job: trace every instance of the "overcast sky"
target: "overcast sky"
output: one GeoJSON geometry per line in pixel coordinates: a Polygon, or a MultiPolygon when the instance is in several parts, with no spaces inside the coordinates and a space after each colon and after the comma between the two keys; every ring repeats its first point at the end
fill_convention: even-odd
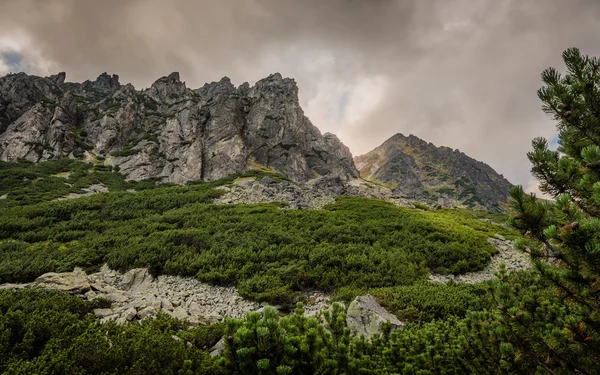
{"type": "Polygon", "coordinates": [[[540,86],[540,71],[552,65],[562,70],[561,51],[573,45],[585,53],[600,56],[600,0],[213,0],[0,0],[0,74],[20,71],[44,76],[65,70],[69,81],[93,79],[103,72],[119,75],[122,83],[132,82],[138,89],[147,87],[159,77],[178,70],[188,87],[196,88],[227,75],[237,85],[247,81],[252,83],[275,72],[297,79],[300,90],[300,101],[308,117],[323,132],[335,132],[356,156],[369,151],[396,133],[413,134],[435,144],[459,149],[470,156],[489,164],[515,184],[521,184],[533,191],[536,185],[530,174],[526,156],[532,138],[543,135],[552,141],[556,133],[553,122],[542,113],[536,91],[540,86]]]}

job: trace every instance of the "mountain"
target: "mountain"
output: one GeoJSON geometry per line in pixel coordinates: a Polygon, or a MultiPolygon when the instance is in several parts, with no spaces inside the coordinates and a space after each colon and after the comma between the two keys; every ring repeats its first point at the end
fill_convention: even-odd
{"type": "Polygon", "coordinates": [[[500,205],[507,200],[509,190],[513,185],[488,165],[472,158],[459,151],[446,147],[437,147],[413,135],[405,136],[401,134],[396,134],[369,153],[353,158],[362,178],[384,184],[400,195],[410,199],[436,201],[443,204],[449,203],[463,205],[473,208],[484,208],[488,210],[497,211],[501,209],[500,205]]]}
{"type": "Polygon", "coordinates": [[[21,159],[37,162],[64,157],[73,157],[102,162],[121,172],[128,180],[154,179],[163,182],[182,183],[194,180],[214,180],[250,169],[269,168],[301,183],[319,176],[338,176],[345,180],[358,176],[350,151],[332,134],[322,134],[304,115],[298,101],[298,87],[293,79],[283,78],[277,73],[259,81],[252,88],[247,82],[236,88],[227,77],[197,89],[189,89],[176,72],[161,78],[144,90],[136,90],[131,84],[121,85],[117,75],[102,74],[96,80],[79,83],[65,82],[65,73],[43,78],[20,73],[0,77],[0,161],[13,161],[21,159]]]}

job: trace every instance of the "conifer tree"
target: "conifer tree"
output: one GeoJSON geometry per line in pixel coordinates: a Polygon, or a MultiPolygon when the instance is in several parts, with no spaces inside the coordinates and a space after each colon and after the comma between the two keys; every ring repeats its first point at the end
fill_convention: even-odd
{"type": "Polygon", "coordinates": [[[558,133],[558,150],[551,150],[546,139],[537,138],[532,141],[533,151],[528,153],[533,173],[540,183],[540,190],[554,199],[550,200],[537,199],[534,194],[526,194],[520,186],[510,191],[515,215],[510,222],[532,241],[527,247],[533,259],[536,271],[535,279],[524,283],[512,281],[505,273],[501,274],[494,293],[498,306],[497,312],[473,314],[468,322],[466,352],[479,359],[480,368],[487,367],[486,373],[600,374],[600,211],[600,60],[582,55],[578,49],[572,48],[562,53],[567,70],[564,76],[552,67],[542,73],[543,86],[538,92],[544,111],[556,121],[558,133]]]}

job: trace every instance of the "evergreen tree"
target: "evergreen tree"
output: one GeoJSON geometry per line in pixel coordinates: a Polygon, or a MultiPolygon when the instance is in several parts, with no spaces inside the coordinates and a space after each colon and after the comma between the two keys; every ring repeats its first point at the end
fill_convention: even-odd
{"type": "Polygon", "coordinates": [[[556,120],[559,138],[557,151],[550,150],[546,139],[540,138],[533,139],[533,151],[528,154],[533,173],[540,182],[540,190],[553,197],[553,201],[541,200],[517,187],[511,191],[512,205],[516,213],[510,222],[532,241],[527,246],[535,265],[537,279],[525,283],[512,281],[504,272],[496,284],[494,293],[498,306],[497,311],[472,314],[467,324],[466,353],[479,360],[473,362],[483,373],[600,374],[600,245],[600,63],[598,59],[582,55],[578,49],[572,48],[562,53],[567,70],[563,76],[553,67],[542,72],[543,87],[537,93],[543,104],[543,110],[556,120]]]}

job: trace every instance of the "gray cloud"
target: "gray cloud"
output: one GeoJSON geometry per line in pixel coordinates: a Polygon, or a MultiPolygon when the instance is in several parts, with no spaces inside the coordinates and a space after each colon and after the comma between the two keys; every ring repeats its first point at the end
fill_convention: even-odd
{"type": "Polygon", "coordinates": [[[191,88],[227,75],[238,83],[255,81],[276,71],[298,80],[302,103],[309,117],[321,130],[335,132],[357,155],[369,151],[397,132],[411,133],[436,144],[456,148],[491,165],[515,183],[533,186],[526,154],[531,139],[539,135],[553,137],[554,125],[541,111],[535,92],[540,85],[539,74],[548,66],[562,67],[560,52],[571,46],[579,46],[585,53],[600,55],[597,37],[600,15],[600,2],[593,0],[454,0],[371,0],[213,0],[198,1],[172,0],[0,0],[0,49],[16,50],[33,73],[46,74],[61,70],[67,71],[69,79],[78,81],[93,78],[104,71],[119,74],[122,81],[134,83],[138,88],[146,87],[159,77],[178,70],[191,88]]]}

